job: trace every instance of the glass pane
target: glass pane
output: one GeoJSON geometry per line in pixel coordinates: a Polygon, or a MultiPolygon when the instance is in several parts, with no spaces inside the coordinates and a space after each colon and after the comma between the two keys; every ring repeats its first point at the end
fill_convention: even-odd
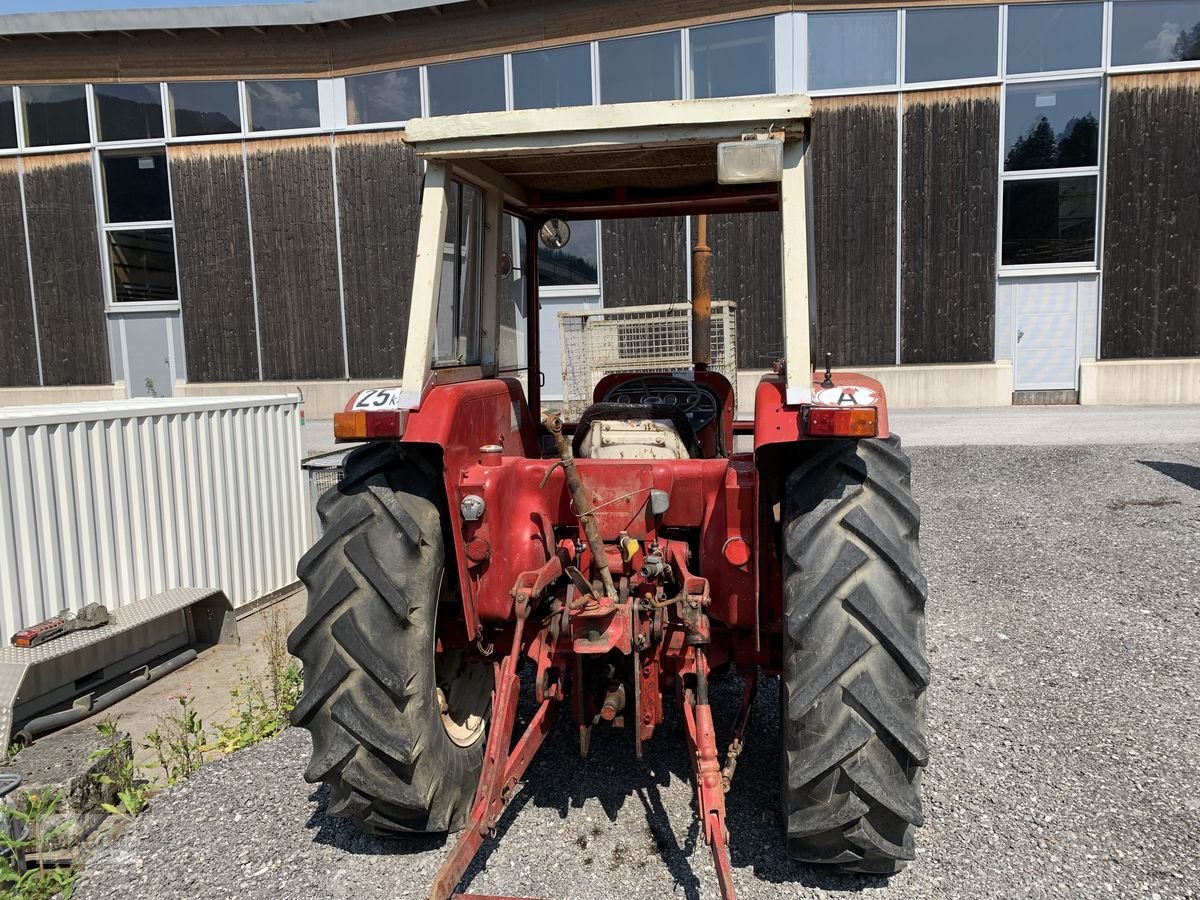
{"type": "Polygon", "coordinates": [[[517,53],[512,55],[514,109],[546,108],[587,105],[592,104],[591,63],[589,45],[576,45],[548,50],[517,53]]]}
{"type": "Polygon", "coordinates": [[[1166,62],[1200,60],[1200,0],[1154,0],[1154,2],[1129,2],[1115,3],[1113,7],[1112,50],[1111,65],[1129,65],[1166,62]]]}
{"type": "Polygon", "coordinates": [[[390,122],[402,122],[420,116],[420,95],[419,68],[408,68],[346,78],[347,119],[350,124],[360,124],[390,122]]]}
{"type": "Polygon", "coordinates": [[[246,83],[249,127],[251,131],[257,132],[312,128],[320,127],[320,118],[317,82],[313,80],[250,81],[246,83]]]}
{"type": "Polygon", "coordinates": [[[774,20],[765,18],[690,29],[689,33],[694,97],[701,98],[769,94],[775,91],[774,20]]]}
{"type": "Polygon", "coordinates": [[[1009,171],[1097,165],[1101,92],[1100,81],[1082,82],[1050,82],[1026,85],[1011,85],[1007,86],[1005,123],[1005,169],[1009,171]]]}
{"type": "Polygon", "coordinates": [[[850,13],[814,14],[808,15],[809,69],[809,89],[814,90],[894,85],[896,81],[896,13],[888,11],[850,13]]]}
{"type": "Polygon", "coordinates": [[[1056,179],[1009,181],[1004,184],[1003,234],[1001,256],[1003,265],[1021,265],[1093,261],[1096,224],[1096,177],[1074,177],[1056,179]]]}
{"type": "Polygon", "coordinates": [[[447,190],[448,210],[435,335],[434,364],[460,365],[478,362],[483,224],[483,192],[455,181],[447,190]]]}
{"type": "Polygon", "coordinates": [[[998,7],[969,7],[958,9],[916,9],[907,11],[905,29],[905,81],[915,83],[996,76],[998,64],[998,38],[999,26],[998,7]]]}
{"type": "Polygon", "coordinates": [[[0,85],[0,149],[12,149],[17,147],[17,139],[15,115],[15,106],[11,86],[0,85]]]}
{"type": "Polygon", "coordinates": [[[500,339],[499,344],[499,367],[502,372],[525,368],[527,356],[526,280],[523,274],[523,265],[525,249],[525,232],[523,224],[511,215],[506,215],[504,219],[504,244],[501,251],[507,254],[512,264],[510,274],[501,280],[501,298],[499,316],[500,339]]]}
{"type": "Polygon", "coordinates": [[[682,98],[681,53],[681,36],[679,31],[661,33],[599,42],[600,94],[601,103],[616,103],[678,99],[682,98]]]}
{"type": "Polygon", "coordinates": [[[172,219],[169,190],[166,157],[162,150],[134,153],[105,153],[100,156],[104,189],[107,223],[117,223],[147,221],[164,221],[172,219]]]}
{"type": "Polygon", "coordinates": [[[27,146],[47,146],[90,143],[85,87],[81,85],[38,85],[20,87],[25,120],[27,146]]]}
{"type": "Polygon", "coordinates": [[[178,136],[191,136],[215,134],[236,133],[241,131],[241,116],[236,82],[187,82],[168,85],[173,135],[178,136]]]}
{"type": "Polygon", "coordinates": [[[566,247],[556,250],[548,248],[539,241],[538,248],[539,272],[539,287],[562,286],[594,286],[598,284],[598,230],[596,221],[570,222],[571,237],[566,247]]]}
{"type": "Polygon", "coordinates": [[[1102,9],[1101,3],[1064,3],[1060,4],[1045,4],[1011,5],[1008,10],[1007,73],[1012,74],[1100,67],[1101,63],[1102,9]]]}
{"type": "Polygon", "coordinates": [[[430,116],[450,115],[501,110],[505,109],[505,78],[503,57],[494,56],[428,66],[427,71],[430,110],[430,116]]]}
{"type": "Polygon", "coordinates": [[[142,229],[125,232],[107,232],[113,282],[113,299],[115,303],[148,302],[178,302],[172,229],[142,229]]]}
{"type": "Polygon", "coordinates": [[[164,137],[160,85],[156,83],[141,84],[98,84],[94,86],[98,119],[98,140],[103,141],[139,140],[164,137]]]}

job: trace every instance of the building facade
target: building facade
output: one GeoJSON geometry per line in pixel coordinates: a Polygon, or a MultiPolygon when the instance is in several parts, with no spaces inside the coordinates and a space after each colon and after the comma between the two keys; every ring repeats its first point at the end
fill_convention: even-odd
{"type": "MultiPolygon", "coordinates": [[[[417,115],[806,91],[815,99],[812,153],[818,351],[881,378],[897,405],[993,405],[1019,401],[1200,403],[1200,0],[1075,0],[1053,3],[736,2],[491,0],[433,5],[395,0],[322,1],[290,6],[0,16],[0,310],[0,404],[94,397],[247,392],[247,388],[302,386],[315,416],[339,407],[355,382],[378,383],[400,374],[421,181],[420,165],[403,143],[404,123],[417,115]]],[[[572,243],[541,261],[543,335],[556,334],[558,310],[685,301],[689,293],[688,219],[574,222],[572,243]]],[[[750,380],[781,356],[778,218],[710,216],[715,298],[737,302],[738,366],[750,380]]],[[[541,360],[552,397],[562,360],[551,336],[541,360]]]]}

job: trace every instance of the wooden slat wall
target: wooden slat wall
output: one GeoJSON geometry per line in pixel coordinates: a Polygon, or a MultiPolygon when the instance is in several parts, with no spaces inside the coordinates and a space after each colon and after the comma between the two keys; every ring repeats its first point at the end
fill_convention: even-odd
{"type": "Polygon", "coordinates": [[[91,166],[87,152],[46,156],[30,156],[24,160],[29,235],[45,385],[102,384],[113,382],[109,359],[91,166]]]}
{"type": "Polygon", "coordinates": [[[19,175],[15,158],[0,159],[0,323],[0,386],[23,386],[38,385],[39,379],[33,313],[29,283],[28,261],[21,208],[19,175]]]}
{"type": "Polygon", "coordinates": [[[999,110],[999,87],[986,87],[906,94],[904,100],[902,187],[902,253],[901,362],[922,364],[982,362],[994,359],[994,336],[999,110]]]}
{"type": "Polygon", "coordinates": [[[1104,272],[1101,305],[1101,356],[1109,359],[1200,356],[1200,152],[1195,141],[1200,131],[1200,71],[1116,76],[1110,80],[1109,128],[1103,259],[1104,272]]]}
{"type": "Polygon", "coordinates": [[[169,147],[182,312],[188,380],[195,382],[254,380],[259,377],[249,234],[246,210],[244,168],[240,142],[169,147]]]}
{"type": "Polygon", "coordinates": [[[249,142],[248,171],[264,379],[344,378],[345,372],[338,279],[330,138],[317,137],[249,142]]]}
{"type": "Polygon", "coordinates": [[[614,307],[681,302],[687,302],[685,218],[681,217],[659,217],[653,218],[607,220],[601,223],[602,286],[604,306],[614,307]]]}
{"type": "Polygon", "coordinates": [[[780,217],[776,211],[746,214],[710,215],[708,219],[708,241],[713,252],[711,266],[713,300],[730,300],[737,303],[738,366],[745,368],[768,368],[784,354],[782,326],[782,295],[780,217]]]}
{"type": "Polygon", "coordinates": [[[813,181],[814,272],[818,322],[814,354],[817,359],[831,352],[835,366],[895,364],[896,253],[896,95],[870,96],[814,99],[811,154],[813,181]]]}
{"type": "Polygon", "coordinates": [[[415,155],[396,133],[338,135],[336,147],[338,191],[350,373],[353,378],[398,377],[402,372],[420,204],[421,170],[415,155]]]}

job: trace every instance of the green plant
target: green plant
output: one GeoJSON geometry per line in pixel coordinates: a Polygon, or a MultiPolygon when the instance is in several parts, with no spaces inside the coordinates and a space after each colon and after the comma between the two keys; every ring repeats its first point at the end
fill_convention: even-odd
{"type": "Polygon", "coordinates": [[[202,767],[207,746],[207,739],[203,722],[195,709],[193,698],[185,691],[175,695],[169,695],[168,700],[177,704],[179,708],[159,717],[157,727],[146,735],[145,748],[153,750],[157,761],[151,764],[162,769],[168,785],[173,785],[189,777],[202,767]]]}
{"type": "Polygon", "coordinates": [[[290,626],[273,607],[266,615],[266,627],[262,641],[267,657],[265,680],[254,680],[244,676],[230,693],[234,703],[234,713],[225,725],[218,725],[215,747],[219,752],[228,753],[253,745],[276,735],[288,726],[290,714],[298,702],[303,684],[302,671],[297,661],[288,655],[286,648],[286,634],[290,626]]]}
{"type": "Polygon", "coordinates": [[[4,851],[0,856],[0,895],[13,900],[50,900],[57,897],[68,900],[73,893],[78,874],[71,866],[47,867],[43,856],[50,841],[70,825],[65,822],[49,828],[48,823],[64,796],[63,791],[44,794],[26,794],[23,799],[23,806],[7,810],[8,817],[20,825],[20,835],[13,836],[8,828],[0,831],[0,846],[4,851]],[[28,854],[36,854],[38,858],[35,866],[21,871],[22,867],[18,862],[24,860],[28,854]]]}
{"type": "Polygon", "coordinates": [[[115,785],[118,804],[101,803],[101,807],[108,813],[128,819],[134,818],[145,809],[151,792],[149,785],[144,779],[138,778],[132,755],[131,741],[129,736],[118,731],[118,719],[108,716],[96,725],[98,732],[108,740],[107,745],[91,752],[89,760],[112,760],[115,773],[103,772],[93,777],[100,785],[115,785]]]}

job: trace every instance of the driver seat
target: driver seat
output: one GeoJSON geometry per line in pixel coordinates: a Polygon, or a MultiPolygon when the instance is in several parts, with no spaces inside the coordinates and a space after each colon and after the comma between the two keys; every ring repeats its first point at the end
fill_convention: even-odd
{"type": "Polygon", "coordinates": [[[593,403],[582,415],[574,433],[573,452],[576,457],[599,459],[677,459],[700,458],[701,452],[695,432],[683,410],[668,404],[601,403],[593,403]]]}

